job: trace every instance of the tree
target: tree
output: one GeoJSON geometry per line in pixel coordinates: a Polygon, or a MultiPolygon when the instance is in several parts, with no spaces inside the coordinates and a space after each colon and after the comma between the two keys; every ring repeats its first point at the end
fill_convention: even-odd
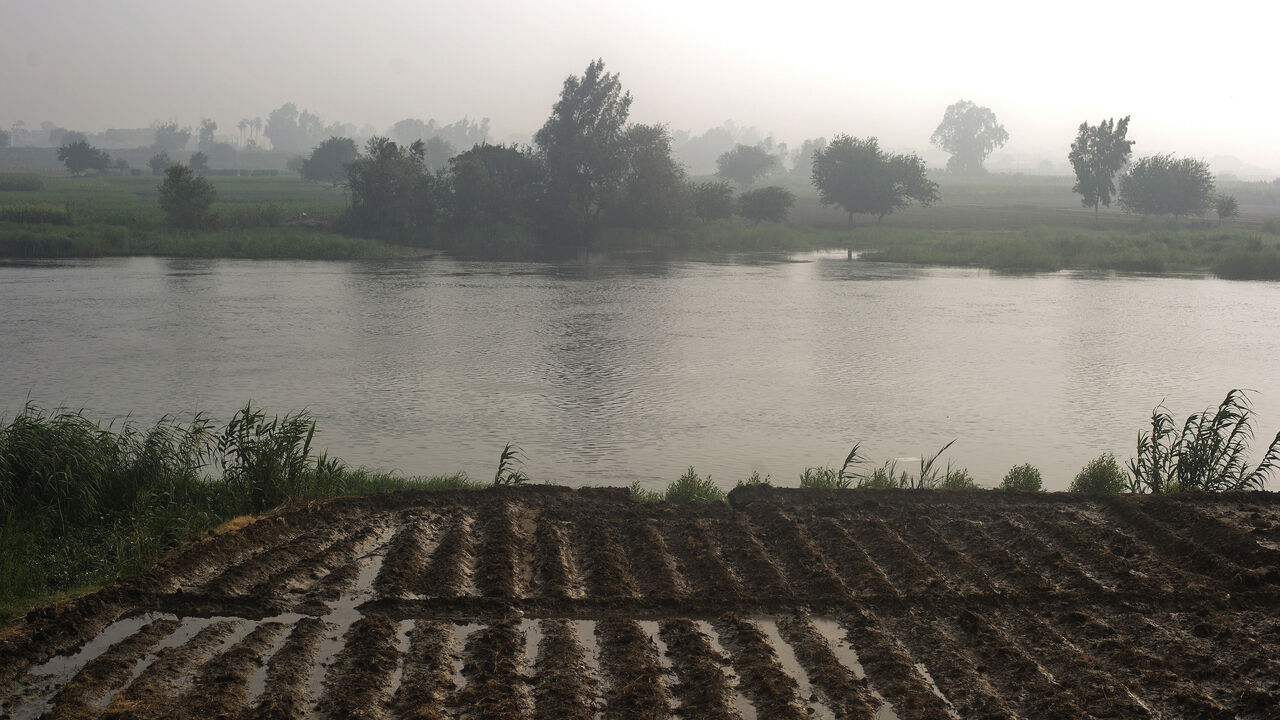
{"type": "Polygon", "coordinates": [[[601,58],[591,62],[581,77],[570,75],[564,82],[560,97],[553,107],[551,115],[534,137],[535,143],[543,155],[548,174],[543,221],[552,243],[564,245],[582,245],[587,242],[602,209],[602,203],[621,180],[624,170],[622,139],[625,130],[632,98],[629,92],[624,93],[617,74],[606,74],[601,58]]]}
{"type": "Polygon", "coordinates": [[[812,171],[812,162],[815,153],[825,149],[829,143],[825,138],[821,137],[814,139],[805,139],[802,144],[792,155],[792,166],[791,173],[797,177],[810,178],[812,171]]]}
{"type": "Polygon", "coordinates": [[[1239,212],[1238,203],[1234,196],[1222,194],[1214,197],[1214,206],[1220,225],[1223,220],[1229,218],[1238,216],[1239,212]]]}
{"type": "Polygon", "coordinates": [[[75,175],[81,175],[90,170],[102,171],[110,167],[111,159],[107,153],[94,147],[84,140],[78,140],[58,148],[57,159],[65,164],[68,170],[75,175]]]}
{"type": "Polygon", "coordinates": [[[876,214],[878,222],[895,210],[915,202],[927,206],[939,200],[938,185],[927,178],[924,162],[916,155],[887,154],[880,149],[876,138],[858,139],[840,133],[824,149],[815,151],[812,157],[812,179],[823,205],[837,205],[847,213],[851,226],[854,213],[876,214]]]}
{"type": "Polygon", "coordinates": [[[357,230],[400,241],[421,241],[437,224],[443,209],[442,193],[436,178],[426,170],[424,142],[417,141],[405,148],[385,137],[374,137],[367,142],[365,156],[347,165],[347,184],[351,191],[351,205],[348,211],[348,220],[357,230]]]}
{"type": "Polygon", "coordinates": [[[4,130],[0,130],[0,148],[8,148],[11,143],[11,135],[9,131],[4,130]]]}
{"type": "MultiPolygon", "coordinates": [[[[263,132],[270,141],[274,150],[287,153],[301,154],[318,143],[323,138],[326,129],[321,118],[305,109],[299,111],[295,103],[287,102],[269,114],[263,132]]],[[[261,128],[261,119],[255,119],[256,124],[261,128]]]]}
{"type": "Polygon", "coordinates": [[[707,221],[729,218],[732,214],[735,207],[733,186],[726,182],[704,182],[693,186],[692,191],[694,198],[694,207],[696,218],[707,221]]]}
{"type": "Polygon", "coordinates": [[[991,152],[1005,143],[1009,136],[1005,128],[998,123],[995,115],[989,108],[978,106],[970,101],[960,100],[946,108],[943,119],[931,137],[931,142],[952,156],[947,162],[947,171],[959,174],[979,174],[984,172],[983,162],[991,152]]]}
{"type": "Polygon", "coordinates": [[[1175,159],[1169,154],[1144,157],[1137,161],[1121,179],[1119,190],[1119,203],[1126,211],[1148,215],[1174,214],[1176,220],[1186,214],[1201,215],[1213,205],[1214,179],[1207,162],[1191,158],[1175,159]]]}
{"type": "Polygon", "coordinates": [[[209,173],[208,160],[208,156],[203,152],[198,151],[192,155],[187,165],[197,174],[202,175],[209,173]]]}
{"type": "Polygon", "coordinates": [[[688,197],[685,192],[685,170],[672,156],[670,133],[665,126],[636,124],[628,127],[621,140],[624,170],[618,186],[609,204],[611,220],[632,227],[668,228],[676,225],[685,217],[688,197]]]}
{"type": "Polygon", "coordinates": [[[1129,159],[1134,141],[1126,139],[1130,117],[1126,116],[1117,122],[1112,118],[1091,127],[1086,121],[1079,126],[1077,138],[1072,144],[1068,158],[1075,171],[1076,179],[1073,191],[1082,195],[1082,205],[1095,209],[1095,218],[1098,214],[1100,205],[1110,206],[1112,197],[1115,192],[1114,177],[1129,159]]]}
{"type": "Polygon", "coordinates": [[[514,146],[479,144],[449,160],[449,175],[453,189],[453,221],[458,225],[514,224],[531,217],[542,186],[544,171],[541,160],[528,149],[521,149],[514,146]]]}
{"type": "Polygon", "coordinates": [[[314,182],[323,182],[336,186],[347,180],[347,165],[359,158],[359,153],[354,140],[348,137],[331,137],[314,148],[309,156],[301,163],[300,172],[303,179],[314,182]]]}
{"type": "Polygon", "coordinates": [[[751,145],[738,144],[733,149],[722,154],[716,160],[717,169],[716,176],[736,183],[741,187],[748,187],[758,178],[778,168],[780,164],[777,156],[769,153],[761,144],[751,145]]]}
{"type": "Polygon", "coordinates": [[[172,165],[165,172],[167,177],[158,187],[160,194],[159,202],[170,223],[178,227],[187,228],[197,228],[207,226],[212,220],[210,209],[216,198],[216,192],[212,184],[207,178],[199,177],[188,167],[181,165],[172,165]]]}
{"type": "Polygon", "coordinates": [[[783,188],[776,186],[768,186],[742,193],[739,197],[738,208],[739,214],[757,224],[762,221],[781,222],[785,220],[795,200],[794,194],[783,188]]]}
{"type": "Polygon", "coordinates": [[[198,146],[199,150],[206,152],[212,149],[215,143],[215,132],[218,126],[216,122],[209,118],[202,118],[200,124],[198,135],[198,146]]]}
{"type": "Polygon", "coordinates": [[[161,151],[153,156],[148,162],[148,166],[154,175],[158,175],[163,174],[166,169],[174,164],[166,152],[161,151]]]}
{"type": "Polygon", "coordinates": [[[180,128],[175,120],[154,124],[154,130],[155,134],[151,149],[157,153],[162,152],[175,156],[184,150],[191,137],[191,127],[180,128]]]}

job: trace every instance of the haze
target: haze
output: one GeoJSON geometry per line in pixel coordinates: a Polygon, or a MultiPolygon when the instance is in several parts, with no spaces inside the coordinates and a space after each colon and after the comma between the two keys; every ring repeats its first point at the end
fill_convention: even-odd
{"type": "Polygon", "coordinates": [[[845,133],[877,136],[891,148],[919,152],[937,167],[946,157],[927,143],[946,105],[962,98],[993,108],[1011,140],[991,158],[998,169],[1001,156],[1064,166],[1067,148],[1080,121],[1132,114],[1136,155],[1170,151],[1209,160],[1218,171],[1270,178],[1280,166],[1275,130],[1280,101],[1271,84],[1278,9],[1263,2],[1173,3],[894,3],[870,9],[863,3],[574,3],[561,0],[454,3],[381,2],[370,5],[325,1],[178,3],[143,0],[92,2],[0,2],[0,128],[22,119],[30,127],[45,121],[91,133],[111,127],[144,127],[160,119],[195,125],[201,117],[215,118],[225,136],[241,117],[264,116],[287,100],[333,121],[384,129],[401,118],[491,118],[494,140],[525,140],[543,123],[566,75],[579,73],[598,56],[635,96],[631,119],[699,133],[730,118],[796,147],[804,138],[845,133]]]}

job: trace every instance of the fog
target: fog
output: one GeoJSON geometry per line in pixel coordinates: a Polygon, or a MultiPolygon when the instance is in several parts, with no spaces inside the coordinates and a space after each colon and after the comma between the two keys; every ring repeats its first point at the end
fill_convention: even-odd
{"type": "Polygon", "coordinates": [[[601,57],[635,98],[631,118],[698,134],[729,119],[797,147],[805,138],[845,133],[878,136],[887,148],[919,152],[936,167],[946,160],[928,141],[946,106],[962,97],[993,109],[1011,138],[991,159],[991,167],[1048,160],[1065,169],[1065,155],[1078,123],[1131,114],[1136,155],[1172,152],[1211,160],[1216,170],[1266,178],[1280,170],[1280,144],[1274,136],[1280,101],[1272,86],[1275,30],[1280,11],[1270,3],[1080,2],[887,3],[876,10],[859,3],[574,3],[561,0],[454,3],[317,1],[174,3],[155,0],[73,1],[0,0],[0,127],[46,121],[79,131],[145,127],[160,119],[195,126],[203,116],[215,119],[229,139],[239,118],[264,116],[288,100],[332,122],[384,131],[403,118],[490,118],[492,140],[526,140],[544,121],[566,75],[581,73],[591,59],[601,57]]]}

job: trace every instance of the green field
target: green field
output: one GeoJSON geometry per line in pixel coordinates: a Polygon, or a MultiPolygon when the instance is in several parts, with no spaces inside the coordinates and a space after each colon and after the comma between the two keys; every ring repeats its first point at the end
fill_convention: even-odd
{"type": "MultiPolygon", "coordinates": [[[[694,258],[728,252],[788,252],[835,248],[860,250],[866,260],[1032,271],[1083,269],[1148,272],[1202,272],[1243,279],[1280,279],[1280,185],[1266,182],[1226,182],[1217,190],[1237,197],[1241,215],[1219,224],[1215,217],[1144,218],[1109,207],[1096,216],[1071,192],[1071,177],[992,174],[972,180],[937,175],[942,200],[930,208],[910,207],[882,220],[856,215],[851,226],[841,210],[822,206],[807,179],[785,174],[757,182],[783,185],[796,194],[796,202],[787,223],[753,225],[740,219],[694,224],[668,231],[607,229],[596,237],[596,249],[625,252],[654,252],[694,258]]],[[[0,189],[0,257],[80,257],[137,255],[254,258],[363,259],[422,255],[426,250],[340,234],[334,226],[349,202],[346,190],[304,181],[292,173],[269,177],[209,177],[217,191],[216,228],[185,232],[168,227],[158,204],[158,176],[87,176],[39,175],[40,189],[0,189]]],[[[451,243],[480,258],[533,246],[528,228],[489,229],[451,243]]],[[[31,174],[7,174],[11,187],[30,185],[31,174]]]]}

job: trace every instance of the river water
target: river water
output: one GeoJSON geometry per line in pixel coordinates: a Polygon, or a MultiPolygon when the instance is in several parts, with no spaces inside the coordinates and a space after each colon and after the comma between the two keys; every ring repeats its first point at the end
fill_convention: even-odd
{"type": "Polygon", "coordinates": [[[71,407],[102,420],[125,415],[148,425],[166,413],[184,419],[201,410],[223,421],[248,400],[276,414],[307,407],[319,420],[317,444],[351,464],[425,474],[461,471],[490,478],[505,442],[521,445],[535,482],[664,485],[691,465],[727,487],[754,471],[791,485],[806,465],[839,464],[854,441],[875,461],[916,458],[956,439],[946,457],[993,486],[1011,465],[1030,462],[1043,470],[1046,487],[1062,490],[1085,462],[1105,451],[1125,462],[1153,407],[1162,401],[1179,417],[1213,406],[1233,387],[1254,388],[1259,446],[1280,430],[1280,283],[1227,282],[1208,278],[1071,273],[1012,275],[965,269],[928,269],[845,260],[843,253],[817,253],[781,262],[623,262],[600,259],[568,264],[465,262],[444,259],[370,263],[132,258],[0,266],[0,411],[7,422],[28,400],[44,408],[71,407]]]}

